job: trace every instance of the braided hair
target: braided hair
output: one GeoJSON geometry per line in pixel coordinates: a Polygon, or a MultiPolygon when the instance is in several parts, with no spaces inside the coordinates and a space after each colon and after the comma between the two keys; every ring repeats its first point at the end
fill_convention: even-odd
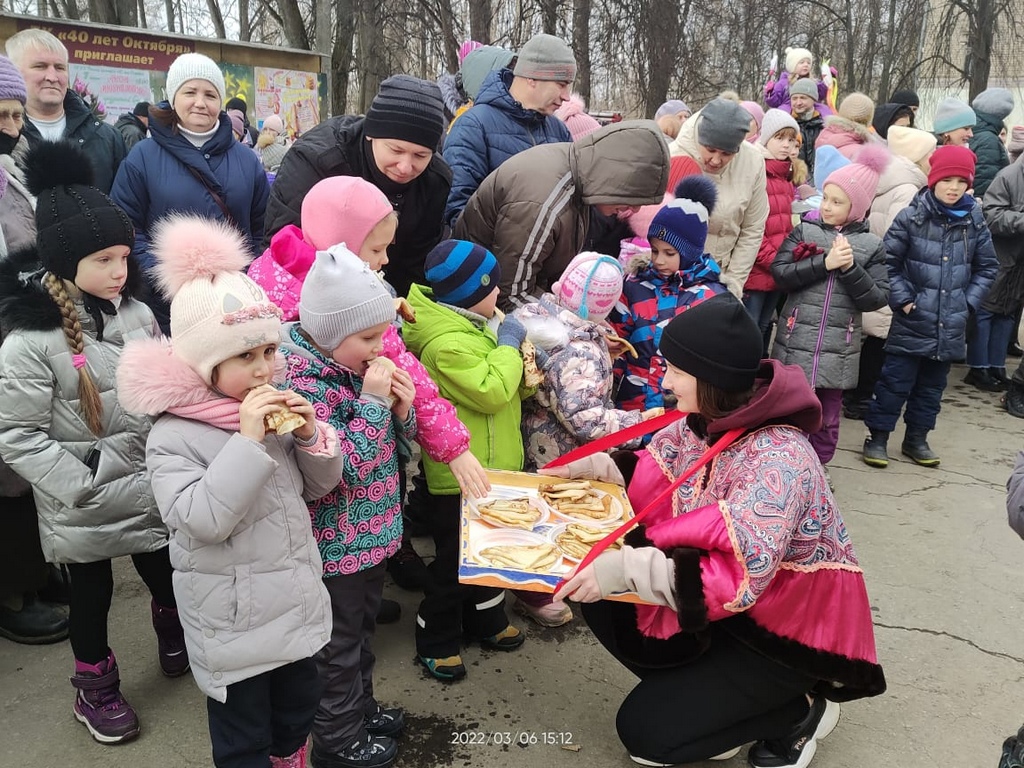
{"type": "Polygon", "coordinates": [[[102,402],[96,385],[88,371],[84,350],[84,340],[78,312],[66,289],[64,281],[50,272],[46,272],[43,279],[43,284],[49,295],[60,311],[62,319],[62,329],[68,346],[72,353],[72,361],[79,374],[78,393],[81,411],[87,425],[92,432],[99,436],[103,431],[102,417],[103,413],[102,402]]]}

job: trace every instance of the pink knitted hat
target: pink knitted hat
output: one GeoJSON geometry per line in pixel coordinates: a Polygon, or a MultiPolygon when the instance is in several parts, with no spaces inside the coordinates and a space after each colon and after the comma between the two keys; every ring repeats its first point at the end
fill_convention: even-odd
{"type": "Polygon", "coordinates": [[[600,129],[601,124],[587,113],[583,99],[578,94],[571,94],[570,99],[562,104],[555,112],[555,116],[564,122],[570,131],[573,141],[576,141],[600,129]]]}
{"type": "Polygon", "coordinates": [[[284,133],[284,124],[282,118],[276,114],[272,114],[265,118],[262,125],[262,129],[267,129],[272,130],[279,134],[284,133]]]}
{"type": "Polygon", "coordinates": [[[301,227],[305,241],[320,252],[340,243],[345,243],[349,250],[358,255],[366,238],[376,225],[394,211],[393,207],[382,191],[362,178],[347,176],[337,176],[324,179],[313,186],[302,201],[301,212],[301,227]]]}
{"type": "Polygon", "coordinates": [[[574,312],[583,319],[600,322],[605,319],[621,296],[623,283],[623,269],[615,258],[594,252],[582,252],[572,260],[558,281],[553,284],[552,290],[561,305],[574,312]]]}
{"type": "Polygon", "coordinates": [[[868,144],[863,147],[854,158],[853,162],[834,171],[824,180],[823,189],[831,184],[839,187],[851,199],[851,209],[849,215],[849,222],[860,221],[864,219],[876,193],[880,176],[890,162],[890,153],[879,144],[868,144]]]}

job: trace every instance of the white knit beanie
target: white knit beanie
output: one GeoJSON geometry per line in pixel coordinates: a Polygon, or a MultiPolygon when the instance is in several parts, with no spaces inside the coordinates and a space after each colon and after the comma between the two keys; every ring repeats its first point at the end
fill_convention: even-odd
{"type": "Polygon", "coordinates": [[[170,301],[170,325],[174,352],[208,384],[212,384],[214,368],[221,362],[263,345],[280,343],[282,311],[269,300],[263,289],[242,272],[250,259],[244,240],[237,230],[225,223],[192,215],[174,214],[157,223],[152,240],[152,249],[157,261],[154,271],[159,289],[170,301]]]}
{"type": "Polygon", "coordinates": [[[301,290],[299,306],[299,319],[301,327],[320,348],[333,352],[346,337],[382,323],[395,321],[395,308],[393,299],[381,279],[360,259],[343,244],[337,244],[324,251],[318,251],[301,290]]]}
{"type": "Polygon", "coordinates": [[[792,128],[799,137],[800,129],[796,121],[791,114],[782,110],[773,108],[768,110],[765,114],[761,124],[761,130],[757,140],[761,145],[766,146],[768,141],[777,133],[786,128],[792,128]]]}
{"type": "Polygon", "coordinates": [[[937,144],[936,136],[930,132],[905,126],[893,126],[888,129],[887,138],[888,148],[893,155],[904,157],[917,165],[933,152],[937,144]]]}
{"type": "Polygon", "coordinates": [[[186,53],[177,57],[171,65],[167,73],[165,91],[167,101],[173,106],[175,94],[185,82],[194,79],[205,80],[214,86],[220,96],[222,108],[226,98],[226,88],[223,74],[217,64],[207,56],[197,53],[186,53]]]}
{"type": "Polygon", "coordinates": [[[785,62],[786,70],[791,73],[795,72],[796,68],[800,61],[806,58],[810,60],[813,67],[813,55],[810,50],[805,48],[793,47],[787,47],[785,50],[785,62]]]}

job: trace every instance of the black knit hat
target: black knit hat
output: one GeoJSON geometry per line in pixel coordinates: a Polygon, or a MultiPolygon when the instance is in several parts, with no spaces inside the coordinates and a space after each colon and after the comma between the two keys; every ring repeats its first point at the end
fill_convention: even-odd
{"type": "Polygon", "coordinates": [[[387,138],[407,141],[427,148],[433,151],[437,150],[445,125],[442,96],[437,84],[407,75],[395,75],[384,80],[365,117],[364,134],[371,138],[387,138]]]}
{"type": "Polygon", "coordinates": [[[913,107],[919,107],[920,103],[918,94],[914,91],[910,89],[901,89],[894,92],[889,100],[890,103],[895,103],[902,104],[913,107]]]}
{"type": "Polygon", "coordinates": [[[135,239],[133,226],[124,211],[113,203],[109,197],[93,186],[93,169],[89,158],[76,144],[66,141],[42,142],[29,152],[25,160],[27,186],[37,199],[35,215],[37,230],[37,247],[42,265],[57,277],[72,281],[76,278],[79,260],[114,245],[133,247],[135,239]]]}
{"type": "Polygon", "coordinates": [[[675,317],[664,329],[660,340],[659,353],[673,366],[720,389],[728,391],[742,391],[752,387],[760,365],[763,341],[759,328],[741,303],[729,293],[723,293],[698,303],[675,317]]]}
{"type": "Polygon", "coordinates": [[[148,117],[151,104],[146,101],[139,101],[133,109],[132,114],[137,117],[148,117]]]}

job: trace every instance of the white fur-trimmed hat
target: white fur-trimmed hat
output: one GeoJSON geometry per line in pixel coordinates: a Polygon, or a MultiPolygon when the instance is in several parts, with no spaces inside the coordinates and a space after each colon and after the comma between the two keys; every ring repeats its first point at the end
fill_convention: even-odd
{"type": "Polygon", "coordinates": [[[791,73],[795,71],[797,66],[802,59],[809,59],[813,65],[814,58],[812,53],[809,49],[797,47],[787,47],[785,50],[785,62],[786,70],[791,73]]]}

